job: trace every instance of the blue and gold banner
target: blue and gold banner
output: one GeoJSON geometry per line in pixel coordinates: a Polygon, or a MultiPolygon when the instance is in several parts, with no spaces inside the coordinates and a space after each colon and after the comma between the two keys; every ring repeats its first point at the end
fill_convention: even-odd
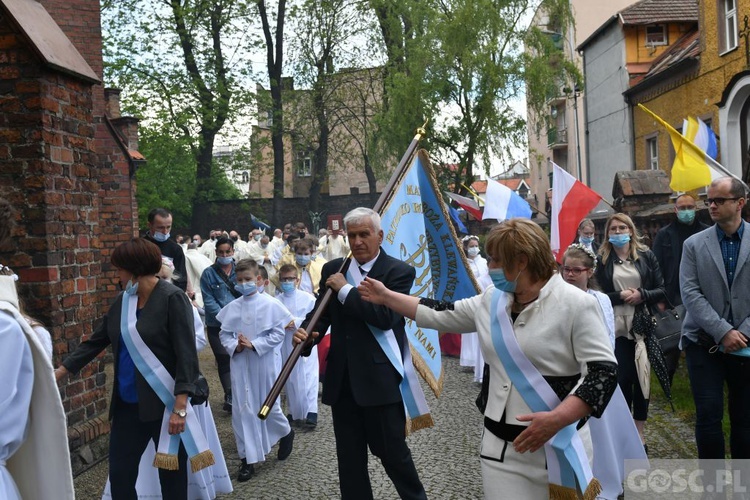
{"type": "MultiPolygon", "coordinates": [[[[427,153],[423,149],[413,158],[410,166],[394,189],[393,194],[383,209],[381,215],[384,238],[382,245],[388,254],[407,263],[416,269],[416,277],[410,295],[449,301],[454,301],[476,295],[479,289],[469,268],[434,177],[427,153]]],[[[442,389],[442,370],[438,331],[420,328],[412,321],[407,319],[406,329],[410,342],[414,366],[438,397],[442,389]]]]}

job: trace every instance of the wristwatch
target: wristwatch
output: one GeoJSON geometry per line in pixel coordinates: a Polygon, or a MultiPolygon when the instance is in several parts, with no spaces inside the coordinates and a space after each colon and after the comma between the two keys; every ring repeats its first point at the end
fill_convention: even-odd
{"type": "Polygon", "coordinates": [[[173,409],[172,413],[176,414],[177,415],[181,418],[185,418],[187,414],[186,409],[182,409],[176,410],[178,409],[173,409]]]}

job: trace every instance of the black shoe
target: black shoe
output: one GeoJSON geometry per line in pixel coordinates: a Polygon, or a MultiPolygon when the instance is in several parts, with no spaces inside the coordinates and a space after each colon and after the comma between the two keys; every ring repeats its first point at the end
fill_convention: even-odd
{"type": "Polygon", "coordinates": [[[311,412],[309,412],[306,417],[305,424],[309,427],[316,427],[317,425],[318,416],[317,413],[311,412]]]}
{"type": "Polygon", "coordinates": [[[284,460],[289,457],[292,451],[295,432],[291,429],[289,434],[282,438],[281,438],[280,442],[277,456],[279,460],[284,460]]]}
{"type": "Polygon", "coordinates": [[[648,445],[644,443],[643,445],[644,451],[647,457],[648,455],[648,445]]]}
{"type": "Polygon", "coordinates": [[[294,422],[293,418],[291,414],[287,414],[286,417],[289,423],[292,424],[294,422]]]}
{"type": "Polygon", "coordinates": [[[238,482],[244,482],[249,480],[254,474],[254,468],[253,464],[247,464],[246,459],[242,459],[237,479],[238,482]]]}
{"type": "Polygon", "coordinates": [[[223,410],[231,414],[232,412],[232,397],[231,393],[227,393],[229,394],[226,394],[224,399],[223,410]]]}

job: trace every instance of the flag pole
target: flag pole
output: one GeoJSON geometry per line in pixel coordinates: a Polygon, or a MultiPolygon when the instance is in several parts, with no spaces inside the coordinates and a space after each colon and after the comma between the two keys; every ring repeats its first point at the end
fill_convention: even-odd
{"type": "MultiPolygon", "coordinates": [[[[306,341],[297,344],[284,364],[278,376],[261,407],[257,416],[263,421],[267,418],[276,400],[300,357],[304,351],[311,349],[314,342],[313,335],[309,335],[306,341]]],[[[427,119],[422,126],[417,129],[415,135],[386,186],[372,209],[379,213],[391,198],[395,188],[409,167],[420,141],[426,134],[426,128],[428,121],[427,119]]],[[[315,331],[315,327],[333,296],[332,288],[328,288],[311,318],[307,326],[307,331],[311,333],[315,331]]],[[[343,261],[338,273],[346,273],[351,259],[351,251],[349,255],[343,261]]]]}

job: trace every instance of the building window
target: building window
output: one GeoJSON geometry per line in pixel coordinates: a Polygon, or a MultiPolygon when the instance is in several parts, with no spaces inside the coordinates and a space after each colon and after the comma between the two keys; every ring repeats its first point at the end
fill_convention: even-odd
{"type": "Polygon", "coordinates": [[[310,177],[312,170],[312,153],[308,150],[303,151],[299,151],[297,155],[297,176],[302,177],[310,177]]]}
{"type": "Polygon", "coordinates": [[[659,169],[658,144],[658,138],[655,136],[646,139],[646,144],[647,162],[648,166],[651,170],[655,170],[659,169]]]}
{"type": "Polygon", "coordinates": [[[661,24],[655,25],[646,26],[646,46],[652,46],[667,45],[668,41],[666,25],[661,24]]]}
{"type": "Polygon", "coordinates": [[[719,39],[719,51],[721,54],[734,49],[738,46],[737,33],[737,11],[736,0],[718,0],[719,39]]]}
{"type": "Polygon", "coordinates": [[[242,183],[245,184],[249,183],[249,174],[247,171],[243,171],[241,175],[242,177],[242,183]]]}

